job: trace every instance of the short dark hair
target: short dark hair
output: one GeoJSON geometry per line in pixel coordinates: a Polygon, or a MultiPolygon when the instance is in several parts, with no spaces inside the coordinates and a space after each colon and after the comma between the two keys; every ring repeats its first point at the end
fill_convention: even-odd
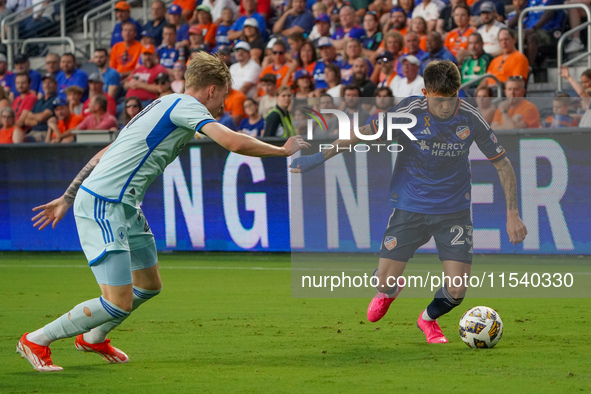
{"type": "Polygon", "coordinates": [[[176,25],[168,23],[169,24],[164,25],[163,29],[173,29],[176,33],[177,29],[176,25]]]}
{"type": "Polygon", "coordinates": [[[282,46],[285,50],[287,47],[286,42],[281,39],[277,39],[273,45],[273,46],[277,45],[282,46]]]}
{"type": "Polygon", "coordinates": [[[470,8],[467,5],[463,3],[460,3],[454,7],[452,11],[452,15],[454,11],[455,12],[456,9],[461,8],[467,11],[469,17],[471,14],[470,8]]]}
{"type": "Polygon", "coordinates": [[[62,55],[60,59],[61,60],[63,58],[68,56],[72,58],[73,61],[76,65],[76,59],[74,54],[70,52],[67,52],[63,54],[62,55]]]}
{"type": "Polygon", "coordinates": [[[358,85],[354,84],[350,84],[348,85],[343,87],[342,92],[344,97],[345,92],[348,90],[356,90],[361,98],[362,92],[362,91],[360,87],[358,85]]]}
{"type": "Polygon", "coordinates": [[[483,39],[481,34],[477,32],[474,32],[470,34],[469,37],[473,37],[471,36],[477,37],[478,41],[481,43],[483,43],[483,39]]]}
{"type": "Polygon", "coordinates": [[[31,79],[29,74],[27,73],[17,73],[15,76],[15,81],[17,77],[24,77],[22,76],[26,77],[27,80],[29,84],[31,83],[31,79]]]}
{"type": "Polygon", "coordinates": [[[591,69],[588,69],[584,71],[581,76],[583,76],[583,75],[590,79],[591,79],[591,69]]]}
{"type": "Polygon", "coordinates": [[[98,95],[94,97],[95,101],[100,107],[102,111],[106,112],[108,107],[108,102],[105,96],[103,95],[98,95]]]}
{"type": "Polygon", "coordinates": [[[423,75],[425,88],[428,93],[435,93],[444,96],[452,97],[457,96],[461,83],[461,75],[457,66],[449,60],[443,61],[434,61],[428,64],[424,71],[423,75]]]}
{"type": "Polygon", "coordinates": [[[109,55],[108,50],[105,48],[99,48],[95,49],[95,52],[102,52],[108,57],[109,55]]]}
{"type": "Polygon", "coordinates": [[[386,92],[388,97],[394,97],[392,90],[392,89],[386,86],[383,86],[376,89],[375,93],[375,97],[378,97],[378,93],[385,91],[386,92]]]}
{"type": "Polygon", "coordinates": [[[271,73],[267,73],[261,77],[260,82],[271,83],[276,84],[277,80],[276,75],[275,75],[271,73]]]}

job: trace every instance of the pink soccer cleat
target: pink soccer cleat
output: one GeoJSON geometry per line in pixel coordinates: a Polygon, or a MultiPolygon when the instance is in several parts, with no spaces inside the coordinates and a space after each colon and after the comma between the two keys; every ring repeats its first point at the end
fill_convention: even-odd
{"type": "Polygon", "coordinates": [[[417,326],[425,335],[428,343],[448,343],[448,341],[441,329],[436,320],[434,321],[427,321],[422,318],[422,312],[417,321],[417,326]]]}
{"type": "Polygon", "coordinates": [[[26,339],[27,333],[26,333],[20,338],[15,351],[20,354],[21,358],[25,359],[30,362],[34,369],[40,372],[53,372],[62,371],[63,368],[53,364],[51,357],[51,352],[48,346],[44,346],[38,345],[26,339]]]}
{"type": "Polygon", "coordinates": [[[396,298],[402,289],[401,287],[397,295],[393,297],[388,297],[388,295],[384,293],[378,292],[376,296],[372,299],[368,307],[367,313],[367,317],[370,322],[376,322],[383,318],[387,312],[391,304],[396,298]]]}
{"type": "Polygon", "coordinates": [[[92,344],[85,342],[83,338],[83,334],[81,334],[76,337],[75,342],[75,346],[78,351],[91,352],[99,354],[106,361],[112,364],[128,363],[129,359],[125,353],[109,344],[111,340],[107,339],[103,342],[96,344],[92,344]]]}

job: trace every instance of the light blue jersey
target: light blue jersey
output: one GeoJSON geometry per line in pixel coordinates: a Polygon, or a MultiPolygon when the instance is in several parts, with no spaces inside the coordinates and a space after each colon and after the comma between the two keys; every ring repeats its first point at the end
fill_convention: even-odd
{"type": "Polygon", "coordinates": [[[125,126],[117,139],[105,153],[91,174],[83,183],[81,188],[101,200],[108,202],[122,202],[132,206],[139,207],[147,188],[177,156],[183,148],[205,124],[215,121],[205,106],[192,96],[181,94],[171,94],[156,100],[137,115],[125,126]]]}

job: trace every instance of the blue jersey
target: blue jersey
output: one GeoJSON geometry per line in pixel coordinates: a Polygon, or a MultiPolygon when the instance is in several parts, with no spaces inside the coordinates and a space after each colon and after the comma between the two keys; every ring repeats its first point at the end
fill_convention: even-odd
{"type": "Polygon", "coordinates": [[[158,48],[158,54],[160,61],[161,65],[167,68],[173,68],[174,64],[179,58],[179,52],[174,46],[170,48],[164,43],[162,46],[158,48]]]}
{"type": "MultiPolygon", "coordinates": [[[[474,140],[478,147],[491,162],[496,162],[505,157],[505,150],[497,141],[495,134],[476,109],[465,101],[458,99],[458,105],[455,114],[448,119],[444,120],[437,117],[428,110],[427,98],[412,97],[403,100],[396,106],[386,112],[398,112],[412,114],[417,118],[417,125],[409,130],[419,140],[413,141],[407,138],[402,131],[394,130],[393,137],[398,136],[398,144],[403,145],[403,150],[398,153],[395,168],[391,179],[389,191],[389,205],[394,208],[417,213],[430,214],[441,214],[457,212],[470,208],[471,200],[471,179],[470,162],[468,158],[469,149],[474,140]]],[[[376,133],[376,121],[371,126],[376,133]]],[[[398,123],[409,122],[406,118],[398,123]]]]}
{"type": "Polygon", "coordinates": [[[216,35],[216,49],[213,51],[215,52],[219,46],[224,45],[229,45],[230,43],[229,39],[228,38],[228,33],[232,26],[219,25],[218,28],[216,35]]]}
{"type": "Polygon", "coordinates": [[[239,128],[238,126],[238,131],[249,135],[253,137],[261,137],[264,133],[265,125],[265,121],[263,117],[257,122],[255,124],[251,124],[248,118],[244,118],[240,123],[239,128]]]}

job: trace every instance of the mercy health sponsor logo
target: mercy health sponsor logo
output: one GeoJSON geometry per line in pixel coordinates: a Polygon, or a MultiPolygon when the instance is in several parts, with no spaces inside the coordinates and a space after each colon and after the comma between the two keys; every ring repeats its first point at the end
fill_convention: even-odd
{"type": "MultiPolygon", "coordinates": [[[[417,141],[417,138],[413,135],[409,129],[413,128],[417,123],[417,119],[413,114],[399,113],[379,113],[377,118],[374,122],[377,127],[377,132],[373,134],[362,134],[359,130],[359,113],[355,112],[351,115],[339,110],[333,109],[322,109],[318,112],[311,108],[305,107],[301,111],[312,118],[307,120],[307,140],[314,140],[314,121],[320,128],[320,130],[330,134],[326,120],[322,114],[330,114],[335,116],[338,122],[338,140],[349,140],[351,135],[351,130],[358,139],[362,141],[380,141],[384,140],[389,141],[393,141],[393,130],[401,130],[410,140],[417,141]],[[411,120],[409,122],[397,123],[405,119],[411,120]],[[386,135],[383,139],[384,131],[386,135]]],[[[392,152],[400,152],[404,148],[398,144],[358,144],[358,145],[346,147],[345,150],[351,151],[351,149],[357,152],[367,152],[376,147],[378,151],[383,147],[392,152]]],[[[320,144],[320,150],[333,148],[332,144],[320,144]]]]}

